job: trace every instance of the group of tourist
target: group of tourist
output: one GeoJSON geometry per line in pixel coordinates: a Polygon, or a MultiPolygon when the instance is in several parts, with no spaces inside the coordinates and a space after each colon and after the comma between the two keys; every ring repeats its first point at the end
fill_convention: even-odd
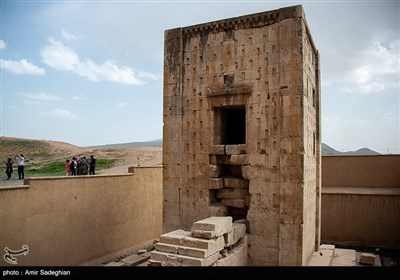
{"type": "MultiPolygon", "coordinates": [[[[17,160],[18,172],[18,179],[20,180],[24,179],[24,159],[25,161],[23,154],[19,154],[21,155],[16,155],[15,159],[17,160]]],[[[13,172],[13,162],[11,158],[8,158],[6,164],[6,168],[7,180],[11,179],[11,176],[13,172]]]]}
{"type": "MultiPolygon", "coordinates": [[[[95,175],[96,160],[92,154],[88,163],[85,156],[78,157],[73,157],[71,161],[68,158],[66,161],[66,169],[65,167],[66,176],[87,175],[89,170],[89,175],[95,175]]],[[[24,177],[24,163],[25,159],[22,153],[14,158],[17,160],[18,172],[18,179],[23,181],[24,177]]],[[[13,171],[13,160],[9,157],[6,162],[6,169],[5,171],[7,175],[7,180],[11,179],[13,171]]]]}
{"type": "Polygon", "coordinates": [[[67,176],[88,175],[88,168],[89,170],[89,175],[96,175],[95,174],[96,160],[92,154],[90,157],[90,161],[88,162],[85,156],[75,157],[73,157],[71,161],[68,158],[66,161],[66,169],[65,167],[66,176],[67,176]]]}

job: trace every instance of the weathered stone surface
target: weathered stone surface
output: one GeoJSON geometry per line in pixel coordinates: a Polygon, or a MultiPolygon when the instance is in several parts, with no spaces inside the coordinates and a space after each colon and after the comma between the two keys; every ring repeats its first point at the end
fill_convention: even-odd
{"type": "Polygon", "coordinates": [[[170,253],[189,256],[194,257],[203,258],[207,258],[207,257],[216,253],[220,251],[221,250],[211,249],[201,249],[193,247],[184,246],[171,244],[162,243],[158,242],[155,246],[157,250],[161,252],[170,253]]]}
{"type": "Polygon", "coordinates": [[[126,263],[120,262],[112,262],[105,265],[106,266],[126,266],[126,263]]]}
{"type": "Polygon", "coordinates": [[[229,160],[229,164],[234,165],[245,165],[249,164],[249,159],[248,155],[244,154],[246,155],[239,154],[241,155],[231,155],[230,159],[229,160]]]}
{"type": "Polygon", "coordinates": [[[224,240],[223,236],[221,236],[210,240],[192,237],[185,237],[183,241],[182,245],[189,247],[197,248],[202,249],[219,251],[223,249],[225,243],[224,240]]]}
{"type": "Polygon", "coordinates": [[[149,260],[148,260],[136,266],[141,267],[145,267],[149,266],[150,262],[149,260]]]}
{"type": "Polygon", "coordinates": [[[178,230],[177,230],[167,233],[161,235],[159,241],[163,243],[180,245],[181,244],[183,243],[183,239],[186,237],[191,237],[191,232],[189,231],[185,231],[180,229],[178,230]]]}
{"type": "Polygon", "coordinates": [[[220,236],[232,230],[232,217],[210,217],[193,223],[192,228],[192,232],[198,230],[212,231],[219,235],[215,236],[220,236]]]}
{"type": "MultiPolygon", "coordinates": [[[[320,159],[320,72],[319,55],[311,37],[301,5],[260,13],[165,31],[164,73],[164,153],[163,161],[164,167],[164,233],[179,228],[186,229],[194,222],[205,217],[228,215],[236,218],[247,218],[251,212],[260,214],[249,219],[249,232],[257,236],[249,239],[250,264],[261,265],[306,265],[320,239],[320,184],[321,180],[320,159]],[[225,188],[249,190],[250,197],[226,197],[225,188]],[[295,228],[302,224],[302,232],[295,228]],[[228,199],[241,199],[244,201],[234,201],[228,199]]],[[[202,230],[197,233],[201,237],[213,238],[210,232],[202,230]]]]}
{"type": "Polygon", "coordinates": [[[330,266],[332,258],[332,256],[326,256],[322,255],[318,252],[314,252],[312,256],[310,262],[309,260],[308,266],[326,266],[324,267],[330,266]]]}
{"type": "Polygon", "coordinates": [[[222,167],[219,165],[215,165],[212,164],[208,165],[208,175],[209,173],[211,178],[216,178],[220,177],[223,173],[222,172],[222,167]]]}
{"type": "Polygon", "coordinates": [[[237,243],[240,239],[244,237],[246,232],[246,228],[245,224],[241,223],[235,223],[237,222],[233,223],[233,231],[230,232],[224,235],[225,241],[225,245],[226,247],[231,246],[237,243]]]}
{"type": "Polygon", "coordinates": [[[236,245],[234,249],[229,252],[227,256],[219,259],[212,265],[214,266],[247,266],[248,260],[247,248],[248,246],[248,240],[247,236],[244,236],[242,240],[236,245]]]}
{"type": "Polygon", "coordinates": [[[374,266],[376,260],[376,256],[374,254],[368,253],[362,253],[360,256],[360,258],[359,263],[362,264],[373,266],[374,266]]]}
{"type": "Polygon", "coordinates": [[[335,249],[335,245],[327,244],[321,244],[320,246],[320,250],[333,250],[335,249]]]}
{"type": "Polygon", "coordinates": [[[232,217],[210,217],[193,223],[192,228],[192,235],[195,237],[201,237],[208,238],[208,239],[221,236],[226,233],[232,231],[233,227],[232,226],[232,217]]]}
{"type": "Polygon", "coordinates": [[[244,208],[246,206],[245,203],[244,199],[222,199],[221,202],[223,205],[228,206],[240,208],[244,208]]]}
{"type": "Polygon", "coordinates": [[[246,145],[244,144],[240,144],[236,145],[226,145],[226,154],[229,155],[233,155],[246,154],[246,145]]]}
{"type": "Polygon", "coordinates": [[[249,181],[245,179],[233,178],[224,178],[224,187],[227,188],[239,188],[244,189],[248,188],[249,184],[249,181]]]}
{"type": "Polygon", "coordinates": [[[161,263],[161,265],[166,266],[164,265],[171,266],[209,266],[215,262],[220,256],[219,252],[206,258],[199,258],[187,256],[168,253],[161,252],[157,251],[153,251],[151,255],[151,262],[155,261],[161,263]]]}
{"type": "Polygon", "coordinates": [[[135,266],[146,261],[147,259],[141,255],[133,254],[121,260],[121,262],[122,262],[130,266],[135,266]]]}
{"type": "Polygon", "coordinates": [[[331,266],[355,266],[356,262],[356,251],[351,249],[341,249],[335,248],[335,254],[332,259],[331,266]]]}
{"type": "Polygon", "coordinates": [[[223,178],[210,178],[210,189],[220,189],[224,188],[224,182],[223,178]]]}
{"type": "Polygon", "coordinates": [[[245,199],[248,193],[249,192],[245,189],[230,189],[226,188],[217,191],[217,198],[222,198],[245,199]]]}
{"type": "Polygon", "coordinates": [[[221,155],[225,154],[225,146],[223,145],[212,145],[210,148],[210,154],[214,154],[221,155]]]}

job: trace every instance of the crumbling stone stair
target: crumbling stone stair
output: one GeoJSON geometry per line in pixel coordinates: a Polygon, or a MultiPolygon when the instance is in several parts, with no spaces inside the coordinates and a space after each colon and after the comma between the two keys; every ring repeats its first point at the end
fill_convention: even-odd
{"type": "Polygon", "coordinates": [[[151,257],[149,262],[149,266],[247,266],[247,245],[246,226],[242,223],[232,223],[232,217],[209,217],[209,218],[196,222],[192,226],[191,232],[182,230],[177,230],[161,235],[160,240],[155,246],[156,250],[151,253],[151,257]]]}

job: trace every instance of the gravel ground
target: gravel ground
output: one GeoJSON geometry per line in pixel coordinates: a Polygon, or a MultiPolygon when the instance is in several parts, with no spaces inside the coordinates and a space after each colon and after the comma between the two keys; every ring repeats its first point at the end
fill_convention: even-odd
{"type": "Polygon", "coordinates": [[[7,186],[16,186],[21,185],[22,187],[24,180],[19,180],[15,178],[10,178],[12,179],[8,180],[1,178],[0,181],[0,187],[7,186]]]}

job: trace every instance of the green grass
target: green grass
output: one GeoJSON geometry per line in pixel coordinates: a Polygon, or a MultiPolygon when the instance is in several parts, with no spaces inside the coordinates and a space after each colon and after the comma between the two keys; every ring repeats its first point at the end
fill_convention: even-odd
{"type": "Polygon", "coordinates": [[[34,168],[34,167],[31,168],[30,169],[28,165],[25,172],[25,177],[34,176],[56,176],[65,175],[65,162],[56,162],[48,164],[38,168],[34,168]]]}
{"type": "MultiPolygon", "coordinates": [[[[25,177],[29,177],[50,176],[60,176],[65,175],[65,162],[53,162],[55,163],[50,163],[38,168],[32,167],[30,169],[29,165],[25,167],[25,177]]],[[[96,170],[106,169],[111,168],[114,164],[116,160],[114,159],[97,159],[96,162],[96,170]]]]}

